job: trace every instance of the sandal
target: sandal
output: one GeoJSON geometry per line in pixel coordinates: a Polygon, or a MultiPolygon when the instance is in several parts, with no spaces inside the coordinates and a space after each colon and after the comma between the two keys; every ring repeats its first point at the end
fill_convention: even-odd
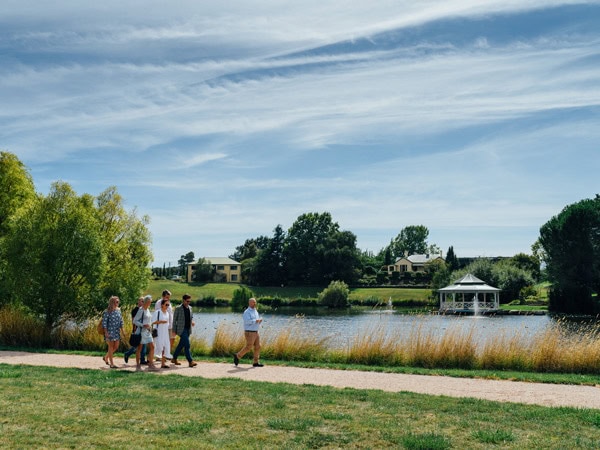
{"type": "Polygon", "coordinates": [[[115,365],[110,365],[111,370],[112,369],[115,369],[119,367],[115,365]]]}
{"type": "Polygon", "coordinates": [[[106,356],[103,356],[102,358],[106,365],[110,365],[106,358],[106,356]]]}

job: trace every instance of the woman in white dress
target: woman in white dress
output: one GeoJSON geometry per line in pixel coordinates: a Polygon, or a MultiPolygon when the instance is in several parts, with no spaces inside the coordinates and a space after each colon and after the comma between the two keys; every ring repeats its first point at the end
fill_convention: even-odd
{"type": "Polygon", "coordinates": [[[170,335],[169,331],[170,315],[168,309],[171,301],[165,301],[163,300],[160,306],[160,310],[153,311],[152,319],[152,323],[155,328],[157,328],[157,337],[154,338],[155,355],[160,355],[162,359],[161,367],[166,368],[170,367],[166,363],[166,359],[173,359],[170,350],[170,335]]]}

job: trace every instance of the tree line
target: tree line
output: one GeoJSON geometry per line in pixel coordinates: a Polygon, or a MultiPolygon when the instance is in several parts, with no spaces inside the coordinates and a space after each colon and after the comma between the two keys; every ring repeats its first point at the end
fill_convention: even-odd
{"type": "MultiPolygon", "coordinates": [[[[77,194],[68,183],[60,181],[53,183],[47,195],[36,193],[30,172],[15,155],[8,152],[0,152],[0,284],[3,294],[0,298],[0,307],[11,303],[43,318],[49,328],[63,320],[89,318],[104,308],[109,295],[117,295],[131,303],[147,285],[152,258],[148,216],[138,217],[135,210],[126,211],[116,187],[109,187],[99,195],[77,194]]],[[[356,248],[356,236],[350,231],[342,230],[328,213],[302,213],[287,231],[277,224],[271,237],[264,236],[248,239],[229,256],[243,264],[242,274],[246,283],[253,285],[327,285],[334,281],[365,285],[407,281],[387,278],[387,267],[400,256],[426,253],[439,254],[438,246],[427,242],[429,231],[424,225],[407,226],[376,254],[356,248]]],[[[567,206],[540,228],[540,237],[532,246],[532,255],[520,254],[497,262],[477,260],[464,268],[450,246],[444,262],[431,264],[427,271],[427,280],[434,289],[459,278],[460,270],[466,270],[505,291],[504,298],[518,297],[530,284],[545,276],[551,284],[549,309],[556,312],[600,314],[598,295],[600,287],[600,195],[567,206]],[[546,266],[542,275],[539,270],[541,262],[546,266]]],[[[191,251],[178,260],[180,270],[195,258],[191,251]]]]}

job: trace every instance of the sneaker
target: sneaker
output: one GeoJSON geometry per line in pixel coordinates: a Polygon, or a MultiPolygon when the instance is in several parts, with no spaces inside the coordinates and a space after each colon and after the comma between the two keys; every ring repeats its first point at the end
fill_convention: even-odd
{"type": "Polygon", "coordinates": [[[148,365],[149,364],[148,361],[141,361],[141,363],[139,364],[144,365],[148,365]]]}
{"type": "Polygon", "coordinates": [[[261,363],[255,362],[257,363],[253,363],[253,367],[263,367],[265,366],[261,363]]]}
{"type": "Polygon", "coordinates": [[[193,367],[197,366],[197,363],[193,361],[190,361],[189,363],[189,367],[193,367]]]}
{"type": "Polygon", "coordinates": [[[177,359],[173,359],[171,360],[172,364],[179,366],[177,365],[181,365],[180,361],[179,363],[177,359]]]}
{"type": "Polygon", "coordinates": [[[239,359],[236,353],[235,355],[234,353],[233,357],[234,361],[234,365],[237,366],[238,366],[239,362],[239,359]]]}

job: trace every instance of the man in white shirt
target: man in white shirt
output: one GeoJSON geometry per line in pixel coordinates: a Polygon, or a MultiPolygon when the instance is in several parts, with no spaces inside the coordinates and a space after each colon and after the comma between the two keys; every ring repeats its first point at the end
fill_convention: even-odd
{"type": "Polygon", "coordinates": [[[235,354],[234,355],[234,363],[236,367],[241,359],[248,351],[253,350],[253,367],[264,367],[259,361],[260,353],[260,345],[259,328],[262,321],[256,307],[256,298],[250,298],[248,308],[244,311],[243,316],[244,332],[246,343],[245,347],[235,354]]]}

